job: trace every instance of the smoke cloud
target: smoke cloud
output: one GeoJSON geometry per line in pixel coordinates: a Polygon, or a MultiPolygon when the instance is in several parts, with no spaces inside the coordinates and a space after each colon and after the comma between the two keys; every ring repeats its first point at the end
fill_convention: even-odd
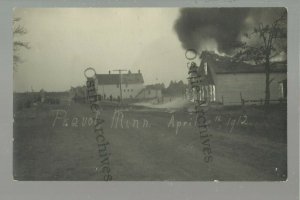
{"type": "Polygon", "coordinates": [[[208,50],[213,50],[230,55],[233,51],[242,41],[243,34],[251,29],[260,22],[266,23],[271,22],[273,18],[282,12],[283,8],[182,8],[178,19],[175,23],[174,28],[184,49],[193,49],[197,51],[208,50]]]}

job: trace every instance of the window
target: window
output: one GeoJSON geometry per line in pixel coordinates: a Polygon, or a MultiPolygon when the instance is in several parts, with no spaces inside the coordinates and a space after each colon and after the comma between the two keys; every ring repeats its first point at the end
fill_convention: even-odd
{"type": "Polygon", "coordinates": [[[127,89],[127,92],[129,92],[129,89],[127,89]]]}
{"type": "Polygon", "coordinates": [[[215,85],[212,85],[212,88],[213,92],[212,90],[213,96],[213,101],[216,101],[216,94],[215,89],[215,85]]]}
{"type": "Polygon", "coordinates": [[[131,89],[131,92],[133,92],[133,89],[131,89]]]}
{"type": "Polygon", "coordinates": [[[126,92],[126,89],[124,89],[124,92],[126,92]]]}
{"type": "Polygon", "coordinates": [[[148,90],[148,94],[150,95],[151,94],[151,90],[148,90]]]}
{"type": "Polygon", "coordinates": [[[205,62],[204,65],[204,72],[206,76],[207,74],[207,62],[205,62]]]}
{"type": "Polygon", "coordinates": [[[287,98],[287,81],[286,80],[281,82],[280,81],[279,86],[280,90],[281,98],[287,98]]]}

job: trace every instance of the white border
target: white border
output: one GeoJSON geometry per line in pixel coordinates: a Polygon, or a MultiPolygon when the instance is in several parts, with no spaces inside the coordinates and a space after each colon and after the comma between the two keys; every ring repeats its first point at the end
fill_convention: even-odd
{"type": "Polygon", "coordinates": [[[128,199],[132,200],[151,199],[219,199],[226,200],[241,199],[245,200],[256,199],[268,200],[299,199],[299,120],[298,116],[299,106],[299,11],[299,0],[251,0],[253,1],[241,0],[189,0],[185,1],[175,0],[171,0],[163,2],[150,0],[137,1],[133,0],[122,1],[118,0],[111,1],[105,0],[100,1],[92,0],[66,0],[62,1],[56,0],[0,0],[0,112],[0,195],[0,199],[28,199],[32,200],[37,199],[62,199],[66,200],[85,199],[128,199]],[[23,182],[13,181],[12,170],[12,133],[13,135],[12,96],[12,35],[11,31],[12,21],[12,13],[14,7],[146,7],[152,7],[287,7],[288,11],[288,182],[282,182],[165,182],[87,182],[46,182],[23,182]]]}

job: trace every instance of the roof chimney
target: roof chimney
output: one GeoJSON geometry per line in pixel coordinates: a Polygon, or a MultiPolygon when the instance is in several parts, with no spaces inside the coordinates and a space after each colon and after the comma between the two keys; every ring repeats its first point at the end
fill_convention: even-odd
{"type": "Polygon", "coordinates": [[[111,74],[111,71],[109,69],[109,74],[111,74]]]}
{"type": "Polygon", "coordinates": [[[138,70],[139,75],[140,74],[140,70],[138,70]]]}
{"type": "Polygon", "coordinates": [[[128,74],[131,74],[131,71],[129,69],[128,74]]]}

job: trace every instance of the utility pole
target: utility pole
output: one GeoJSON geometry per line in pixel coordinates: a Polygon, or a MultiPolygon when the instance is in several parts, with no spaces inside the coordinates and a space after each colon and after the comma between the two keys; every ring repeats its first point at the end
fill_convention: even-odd
{"type": "Polygon", "coordinates": [[[120,76],[119,75],[120,83],[120,101],[122,101],[122,85],[121,87],[122,83],[122,79],[121,75],[122,71],[129,71],[127,70],[118,69],[116,70],[111,70],[114,71],[118,71],[120,76]]]}

